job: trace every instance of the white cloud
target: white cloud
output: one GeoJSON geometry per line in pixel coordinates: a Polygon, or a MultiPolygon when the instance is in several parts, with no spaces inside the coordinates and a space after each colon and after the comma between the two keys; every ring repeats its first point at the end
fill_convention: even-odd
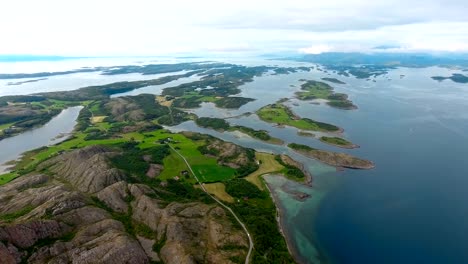
{"type": "Polygon", "coordinates": [[[298,50],[303,52],[338,51],[368,51],[378,45],[393,45],[403,47],[407,50],[427,50],[468,51],[468,6],[465,1],[449,0],[428,0],[423,3],[398,0],[375,1],[367,0],[318,1],[302,0],[289,1],[271,0],[259,0],[217,1],[211,0],[189,1],[179,0],[163,1],[141,0],[98,0],[65,1],[55,0],[17,0],[13,1],[1,1],[0,32],[2,39],[0,43],[0,54],[13,53],[72,55],[153,55],[182,52],[253,52],[264,53],[298,50]]]}
{"type": "Polygon", "coordinates": [[[308,47],[299,49],[299,52],[307,54],[318,54],[326,52],[328,52],[332,51],[332,47],[328,45],[323,45],[323,44],[321,45],[315,45],[308,47]]]}

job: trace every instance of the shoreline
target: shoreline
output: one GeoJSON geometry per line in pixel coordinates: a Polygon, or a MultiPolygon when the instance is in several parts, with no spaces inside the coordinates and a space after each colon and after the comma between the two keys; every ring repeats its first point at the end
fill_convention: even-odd
{"type": "MultiPolygon", "coordinates": [[[[285,231],[284,216],[283,217],[284,211],[286,209],[283,208],[278,200],[279,200],[274,193],[270,184],[262,177],[266,176],[271,175],[273,174],[263,174],[265,175],[261,175],[262,179],[264,182],[269,192],[270,196],[274,203],[276,208],[276,215],[277,225],[280,232],[284,238],[289,252],[292,257],[296,263],[301,264],[305,264],[297,251],[293,245],[294,244],[285,231]]],[[[285,176],[280,174],[279,177],[284,177],[287,179],[285,176]]]]}

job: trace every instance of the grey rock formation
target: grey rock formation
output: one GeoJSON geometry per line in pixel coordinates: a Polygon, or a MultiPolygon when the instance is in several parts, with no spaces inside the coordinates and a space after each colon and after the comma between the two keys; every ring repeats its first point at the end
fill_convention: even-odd
{"type": "Polygon", "coordinates": [[[5,185],[0,187],[0,263],[15,264],[24,261],[28,263],[105,263],[113,264],[128,263],[143,264],[161,260],[165,263],[231,263],[230,258],[235,257],[244,258],[247,251],[247,239],[242,231],[234,226],[224,210],[215,204],[210,205],[199,202],[184,203],[164,200],[159,194],[170,192],[164,188],[137,183],[128,183],[124,173],[112,167],[109,158],[116,153],[109,148],[94,146],[61,154],[39,165],[38,170],[44,170],[44,174],[34,173],[22,176],[5,185]],[[144,232],[144,237],[138,232],[144,232]]]}
{"type": "Polygon", "coordinates": [[[128,206],[126,200],[130,197],[127,186],[126,182],[121,181],[111,185],[100,191],[97,195],[98,199],[105,203],[109,207],[113,210],[117,212],[124,213],[128,213],[128,206]]]}
{"type": "Polygon", "coordinates": [[[114,183],[125,179],[124,174],[117,169],[109,165],[109,157],[116,154],[116,153],[105,147],[99,146],[90,146],[79,150],[66,153],[51,159],[45,162],[39,166],[39,169],[47,168],[51,171],[64,179],[83,192],[90,193],[95,193],[114,183]]]}
{"type": "Polygon", "coordinates": [[[150,164],[150,166],[146,174],[147,176],[151,178],[155,178],[155,177],[159,176],[164,169],[164,167],[162,165],[158,164],[150,164]]]}

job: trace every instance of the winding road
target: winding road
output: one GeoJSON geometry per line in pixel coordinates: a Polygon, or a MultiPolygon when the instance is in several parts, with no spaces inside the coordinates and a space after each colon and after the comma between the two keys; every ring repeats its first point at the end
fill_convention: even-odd
{"type": "Polygon", "coordinates": [[[182,158],[186,164],[190,171],[197,181],[197,182],[205,193],[207,194],[214,200],[223,207],[230,212],[242,227],[244,230],[249,240],[249,248],[248,253],[245,260],[245,264],[249,264],[250,260],[250,258],[254,245],[253,241],[250,234],[247,229],[243,222],[241,221],[231,208],[226,205],[209,193],[207,191],[202,183],[201,183],[188,162],[185,157],[169,144],[168,144],[170,148],[182,158]]]}

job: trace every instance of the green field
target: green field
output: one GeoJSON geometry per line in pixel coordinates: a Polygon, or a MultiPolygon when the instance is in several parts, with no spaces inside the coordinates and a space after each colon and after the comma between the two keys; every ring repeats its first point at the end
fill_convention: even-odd
{"type": "Polygon", "coordinates": [[[75,102],[59,100],[51,99],[49,99],[45,101],[31,102],[31,105],[39,106],[47,110],[58,109],[63,109],[72,106],[82,105],[86,103],[87,102],[75,102]]]}
{"type": "Polygon", "coordinates": [[[4,124],[0,125],[0,132],[4,130],[5,129],[9,128],[10,126],[14,124],[15,123],[6,123],[8,124],[4,124]]]}
{"type": "Polygon", "coordinates": [[[316,121],[306,118],[301,118],[295,115],[289,108],[282,104],[276,103],[277,104],[268,105],[258,110],[257,114],[261,120],[271,123],[275,123],[279,125],[286,125],[295,127],[299,129],[317,131],[329,131],[333,132],[341,130],[339,128],[333,125],[328,124],[316,121]]]}
{"type": "MultiPolygon", "coordinates": [[[[236,170],[226,166],[218,165],[216,158],[206,157],[197,150],[198,147],[204,144],[204,142],[193,141],[180,134],[174,134],[164,130],[157,130],[157,131],[146,133],[140,133],[136,132],[124,134],[119,138],[95,140],[85,140],[86,133],[80,132],[75,133],[74,138],[53,146],[42,148],[36,151],[28,152],[16,166],[16,170],[20,173],[34,170],[35,166],[47,159],[56,155],[60,152],[92,145],[113,145],[130,141],[137,141],[139,149],[146,149],[160,144],[159,140],[168,138],[172,138],[171,145],[179,151],[188,161],[201,181],[204,182],[213,182],[227,180],[235,177],[236,170]]],[[[175,152],[171,151],[171,154],[163,160],[164,169],[159,178],[163,180],[176,177],[181,175],[181,171],[187,170],[185,163],[175,152]]],[[[8,174],[0,175],[0,184],[4,184],[8,182],[19,174],[8,174]]]]}
{"type": "Polygon", "coordinates": [[[0,186],[5,184],[16,178],[19,175],[15,173],[8,173],[6,174],[0,175],[0,186]]]}
{"type": "MultiPolygon", "coordinates": [[[[234,169],[224,166],[218,165],[215,158],[206,157],[197,150],[199,146],[203,145],[203,141],[197,142],[189,139],[180,134],[173,134],[165,132],[161,132],[157,131],[158,132],[145,133],[156,136],[151,138],[152,141],[171,137],[172,141],[171,145],[176,148],[179,153],[185,157],[201,182],[215,182],[224,180],[234,178],[236,172],[234,169]]],[[[176,176],[181,176],[181,171],[188,170],[187,166],[183,160],[178,154],[171,150],[171,154],[163,160],[164,169],[159,178],[164,179],[172,178],[176,176]]],[[[149,147],[155,143],[144,141],[140,145],[141,148],[149,147]]]]}
{"type": "Polygon", "coordinates": [[[188,169],[186,165],[180,156],[176,154],[172,149],[171,151],[171,155],[170,155],[163,160],[163,163],[164,169],[160,175],[159,174],[159,178],[163,180],[170,179],[174,178],[176,176],[180,176],[180,172],[188,169]]]}

